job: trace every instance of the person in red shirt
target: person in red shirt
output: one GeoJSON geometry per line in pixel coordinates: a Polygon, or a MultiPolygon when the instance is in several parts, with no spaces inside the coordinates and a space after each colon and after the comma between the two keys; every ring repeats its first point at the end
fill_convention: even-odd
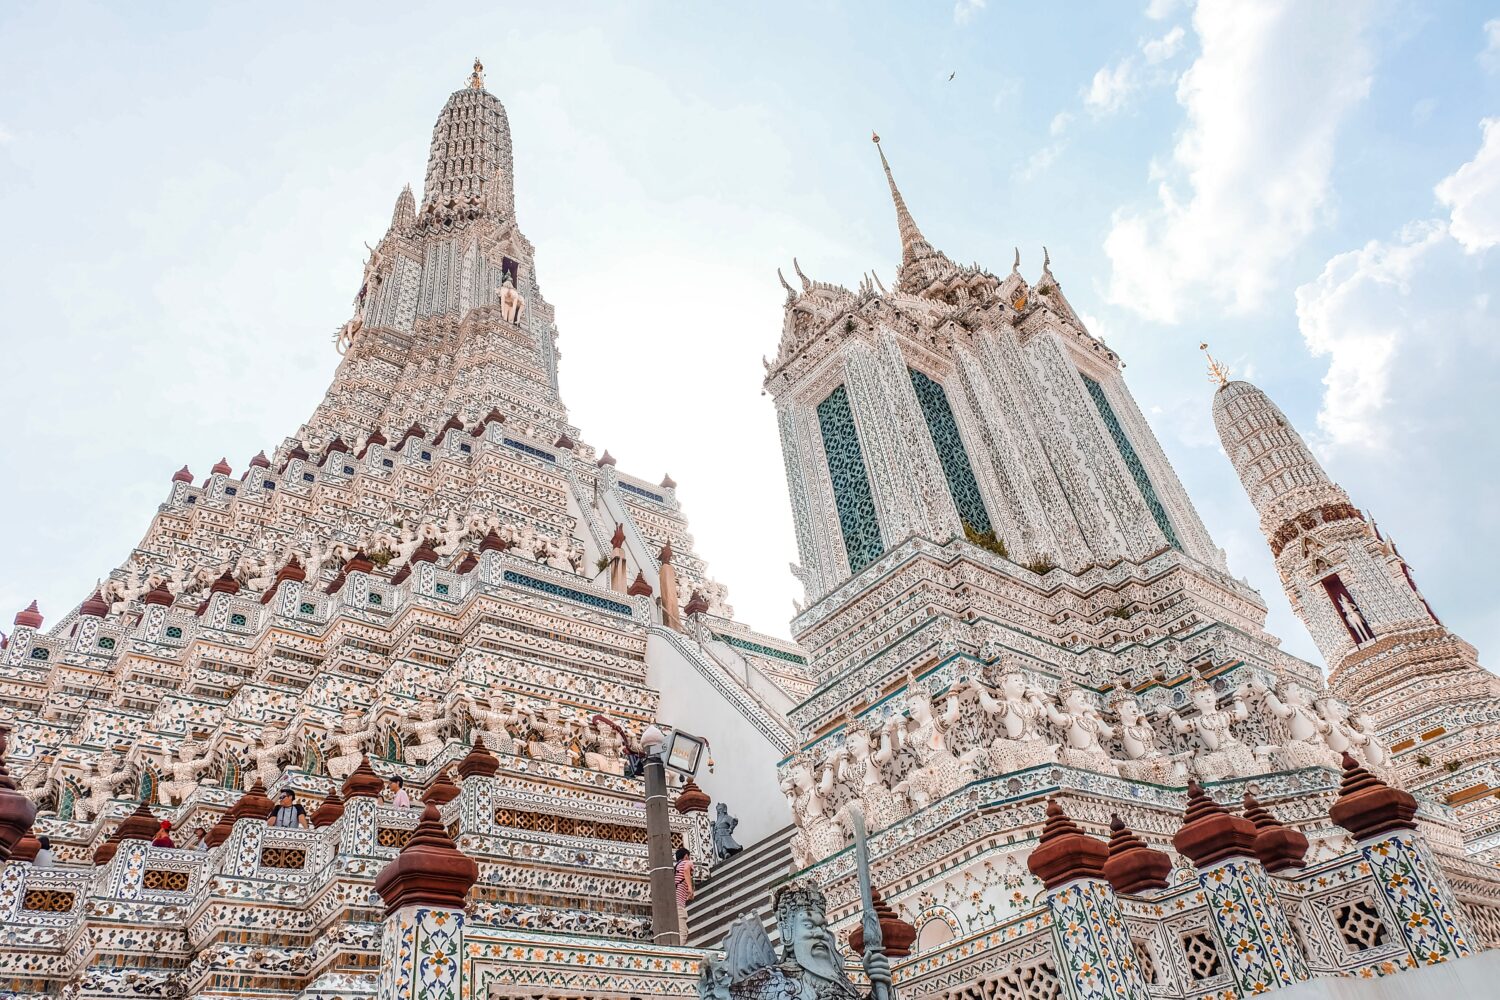
{"type": "Polygon", "coordinates": [[[156,847],[174,848],[175,845],[170,834],[171,824],[169,820],[162,820],[158,831],[150,844],[156,847]]]}

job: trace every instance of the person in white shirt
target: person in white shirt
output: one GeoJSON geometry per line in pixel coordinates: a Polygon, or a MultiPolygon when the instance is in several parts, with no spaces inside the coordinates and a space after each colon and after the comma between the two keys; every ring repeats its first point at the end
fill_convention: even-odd
{"type": "Polygon", "coordinates": [[[49,869],[55,867],[55,860],[50,841],[50,837],[43,835],[38,838],[39,848],[32,861],[33,867],[49,869]]]}
{"type": "Polygon", "coordinates": [[[393,776],[388,779],[388,789],[391,795],[391,805],[398,807],[410,807],[412,803],[408,794],[403,787],[404,783],[400,776],[393,776]]]}

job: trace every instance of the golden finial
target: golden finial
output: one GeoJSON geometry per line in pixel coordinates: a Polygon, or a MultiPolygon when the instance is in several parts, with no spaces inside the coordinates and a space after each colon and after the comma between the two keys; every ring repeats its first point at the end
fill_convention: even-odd
{"type": "Polygon", "coordinates": [[[1221,387],[1226,386],[1230,380],[1230,371],[1226,366],[1216,360],[1208,350],[1208,346],[1206,342],[1200,344],[1200,348],[1208,359],[1208,375],[1221,387]]]}
{"type": "Polygon", "coordinates": [[[480,59],[476,56],[473,65],[473,71],[469,79],[468,84],[470,89],[480,90],[484,89],[483,72],[484,68],[480,59]]]}
{"type": "Polygon", "coordinates": [[[872,142],[879,144],[880,142],[880,138],[878,134],[872,130],[872,142]]]}

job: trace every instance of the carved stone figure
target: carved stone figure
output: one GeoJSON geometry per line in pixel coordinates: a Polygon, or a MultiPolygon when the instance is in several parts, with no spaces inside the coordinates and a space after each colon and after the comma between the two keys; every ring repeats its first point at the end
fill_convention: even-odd
{"type": "Polygon", "coordinates": [[[267,788],[271,788],[281,773],[281,764],[293,751],[297,738],[286,726],[272,723],[267,725],[261,730],[258,746],[251,751],[249,755],[253,764],[252,779],[262,782],[267,788]]]}
{"type": "Polygon", "coordinates": [[[908,718],[903,745],[911,750],[910,764],[893,790],[907,798],[917,810],[948,795],[972,775],[973,763],[980,755],[983,748],[974,748],[962,759],[956,757],[946,744],[944,733],[958,719],[959,703],[957,693],[951,694],[945,701],[944,714],[940,717],[934,714],[931,697],[926,687],[917,680],[914,673],[907,672],[906,709],[908,718]]]}
{"type": "Polygon", "coordinates": [[[532,737],[528,744],[528,752],[531,757],[560,764],[571,764],[576,762],[571,747],[571,726],[561,718],[561,709],[554,698],[539,714],[531,706],[525,709],[526,720],[532,737]]]}
{"type": "Polygon", "coordinates": [[[1141,710],[1134,696],[1123,689],[1112,704],[1120,721],[1118,736],[1127,759],[1116,761],[1121,774],[1128,778],[1162,784],[1184,784],[1187,776],[1185,765],[1166,754],[1157,745],[1157,734],[1155,728],[1141,710]]]}
{"type": "Polygon", "coordinates": [[[732,836],[738,824],[738,819],[729,814],[725,803],[716,803],[716,813],[711,823],[710,834],[715,861],[723,862],[744,849],[732,836]]]}
{"type": "MultiPolygon", "coordinates": [[[[781,946],[780,962],[758,920],[752,916],[736,921],[726,939],[726,953],[722,959],[711,957],[703,961],[699,985],[699,1000],[722,1000],[726,985],[730,1000],[863,1000],[864,996],[848,978],[838,943],[828,926],[825,897],[814,884],[795,882],[784,885],[777,893],[774,905],[781,946]]],[[[892,997],[889,959],[879,950],[868,949],[861,959],[872,988],[868,1000],[881,1000],[892,997]]]]}
{"type": "Polygon", "coordinates": [[[1065,743],[1060,752],[1060,762],[1072,766],[1108,774],[1118,774],[1118,766],[1105,750],[1101,742],[1114,736],[1114,730],[1104,722],[1099,713],[1088,701],[1084,691],[1070,685],[1060,693],[1061,710],[1044,704],[1047,717],[1064,735],[1065,743]]]}
{"type": "Polygon", "coordinates": [[[98,816],[118,789],[132,779],[134,769],[128,766],[118,752],[106,752],[97,757],[96,772],[80,779],[80,784],[86,795],[74,804],[74,815],[77,820],[86,821],[98,816]]]}
{"type": "Polygon", "coordinates": [[[627,741],[623,728],[602,714],[596,714],[589,721],[584,743],[584,762],[587,767],[616,774],[624,774],[624,754],[627,741]]]}
{"type": "Polygon", "coordinates": [[[462,700],[470,716],[475,722],[479,729],[486,747],[494,753],[516,753],[516,737],[522,725],[523,715],[513,702],[510,711],[505,712],[483,705],[476,700],[470,692],[465,691],[462,700]]]}
{"type": "Polygon", "coordinates": [[[179,745],[176,758],[165,763],[163,769],[168,778],[160,784],[159,794],[163,803],[174,806],[182,803],[199,785],[201,775],[213,761],[207,753],[199,753],[203,746],[188,734],[179,745]]]}
{"type": "Polygon", "coordinates": [[[782,783],[782,790],[787,799],[797,830],[791,841],[791,848],[800,868],[831,853],[843,844],[843,835],[825,809],[824,797],[817,787],[815,764],[806,754],[798,756],[789,766],[782,783]]]}
{"type": "Polygon", "coordinates": [[[1023,673],[1011,667],[1003,673],[999,681],[1000,698],[996,699],[983,679],[976,677],[970,679],[970,685],[983,710],[998,721],[1002,731],[992,742],[987,751],[989,773],[1005,774],[1043,763],[1054,763],[1059,749],[1044,738],[1040,724],[1046,713],[1046,707],[1037,691],[1029,686],[1023,673]]]}
{"type": "Polygon", "coordinates": [[[1257,677],[1250,682],[1250,690],[1260,697],[1270,714],[1282,720],[1289,738],[1279,750],[1284,766],[1291,768],[1318,766],[1340,769],[1340,757],[1332,748],[1329,737],[1333,732],[1329,722],[1321,717],[1303,690],[1296,686],[1288,686],[1284,698],[1279,697],[1257,677]]]}
{"type": "Polygon", "coordinates": [[[377,728],[374,712],[365,717],[351,710],[346,711],[340,723],[340,730],[329,737],[328,742],[337,752],[327,760],[327,768],[330,776],[339,781],[345,779],[357,766],[377,728]]]}
{"type": "Polygon", "coordinates": [[[417,741],[414,745],[407,745],[404,752],[408,760],[420,765],[433,760],[442,750],[445,744],[440,735],[447,725],[447,721],[442,715],[438,704],[430,695],[422,694],[416,704],[402,710],[398,730],[402,737],[415,736],[417,741]]]}
{"type": "Polygon", "coordinates": [[[857,784],[856,795],[864,803],[865,813],[872,829],[879,830],[900,818],[906,811],[903,797],[890,789],[885,776],[885,769],[894,757],[897,727],[903,723],[898,719],[892,719],[879,727],[880,746],[872,751],[873,731],[863,725],[855,723],[846,727],[845,748],[849,756],[849,775],[857,784]]]}
{"type": "Polygon", "coordinates": [[[1362,760],[1366,767],[1382,779],[1391,778],[1394,774],[1393,762],[1387,748],[1378,734],[1375,721],[1369,714],[1361,713],[1353,717],[1354,726],[1351,736],[1357,747],[1353,755],[1362,760]]]}
{"type": "Polygon", "coordinates": [[[1192,760],[1194,768],[1202,780],[1210,781],[1257,773],[1259,766],[1252,750],[1235,735],[1231,724],[1248,719],[1248,709],[1237,694],[1230,709],[1218,709],[1216,691],[1200,680],[1195,680],[1190,697],[1191,704],[1197,709],[1198,715],[1186,720],[1179,714],[1162,705],[1161,713],[1178,733],[1195,736],[1199,746],[1192,760]]]}

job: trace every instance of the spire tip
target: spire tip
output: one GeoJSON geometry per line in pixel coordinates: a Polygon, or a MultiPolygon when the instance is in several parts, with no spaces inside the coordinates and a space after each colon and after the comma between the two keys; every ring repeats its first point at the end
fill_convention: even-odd
{"type": "Polygon", "coordinates": [[[1208,373],[1210,378],[1218,384],[1221,388],[1227,385],[1230,380],[1230,371],[1225,365],[1215,359],[1209,351],[1207,342],[1201,342],[1200,347],[1208,361],[1208,373]]]}

